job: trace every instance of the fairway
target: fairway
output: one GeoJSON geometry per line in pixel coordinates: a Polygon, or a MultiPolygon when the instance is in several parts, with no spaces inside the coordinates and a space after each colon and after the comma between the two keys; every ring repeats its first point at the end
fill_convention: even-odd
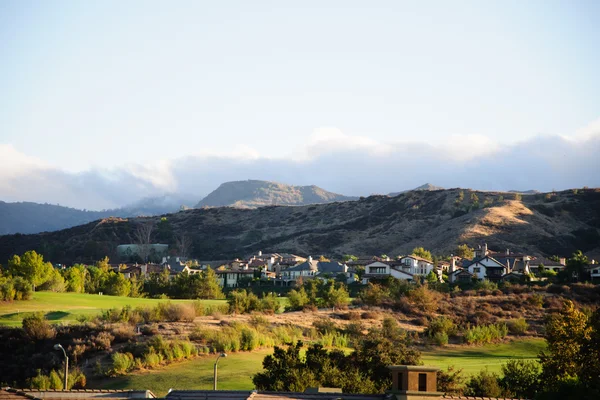
{"type": "MultiPolygon", "coordinates": [[[[450,365],[464,369],[464,375],[476,373],[487,366],[490,371],[499,372],[501,364],[510,359],[535,359],[540,351],[545,347],[545,342],[541,339],[529,339],[521,341],[477,347],[458,346],[446,349],[432,348],[421,353],[424,365],[436,366],[445,369],[450,365]]],[[[211,355],[165,367],[159,370],[133,374],[125,377],[104,380],[90,383],[88,387],[93,388],[116,389],[149,389],[159,396],[165,395],[169,388],[180,389],[212,389],[213,366],[217,355],[211,355]]],[[[262,361],[265,355],[272,353],[272,348],[251,352],[230,353],[227,358],[219,360],[218,388],[232,390],[253,390],[252,376],[262,370],[262,361]]]]}
{"type": "Polygon", "coordinates": [[[487,366],[489,371],[500,372],[502,364],[511,359],[522,359],[526,360],[537,359],[539,352],[546,348],[544,339],[528,339],[526,340],[516,341],[494,345],[488,345],[481,347],[470,347],[460,346],[445,348],[432,348],[422,352],[422,359],[424,364],[434,366],[445,369],[448,365],[453,365],[457,368],[462,368],[465,375],[476,373],[487,366]]]}
{"type": "MultiPolygon", "coordinates": [[[[128,389],[133,388],[148,389],[158,396],[164,396],[170,388],[177,389],[198,389],[211,390],[213,386],[213,367],[217,356],[212,354],[208,356],[203,356],[194,360],[169,365],[159,370],[133,374],[125,377],[116,378],[99,381],[88,382],[88,388],[116,389],[128,389]]],[[[272,353],[273,349],[263,349],[252,352],[245,352],[231,353],[225,358],[221,358],[218,365],[218,389],[239,390],[248,390],[253,388],[252,376],[262,370],[262,361],[265,356],[272,353]]]]}
{"type": "MultiPolygon", "coordinates": [[[[133,307],[144,306],[154,306],[159,303],[169,301],[176,303],[192,302],[192,300],[172,300],[137,298],[91,294],[69,293],[35,292],[32,300],[8,302],[0,302],[0,325],[9,326],[20,326],[22,319],[30,313],[42,311],[51,322],[75,323],[78,316],[95,316],[103,310],[129,305],[133,307]]],[[[226,300],[202,300],[203,304],[210,305],[225,304],[226,300]]]]}

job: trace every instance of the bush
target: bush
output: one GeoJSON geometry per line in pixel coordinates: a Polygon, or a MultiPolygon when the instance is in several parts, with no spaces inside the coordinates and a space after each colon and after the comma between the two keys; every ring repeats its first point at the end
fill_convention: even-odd
{"type": "Polygon", "coordinates": [[[542,308],[544,301],[544,296],[538,293],[535,293],[531,295],[527,300],[528,303],[533,305],[538,308],[542,308]]]}
{"type": "Polygon", "coordinates": [[[163,320],[171,322],[193,322],[196,316],[196,312],[194,307],[190,305],[184,304],[174,304],[169,302],[167,303],[160,303],[158,307],[163,320]]]}
{"type": "Polygon", "coordinates": [[[108,350],[111,348],[111,344],[114,339],[113,335],[106,331],[101,331],[103,332],[98,333],[98,335],[94,337],[92,337],[92,341],[95,347],[100,350],[108,350]]]}
{"type": "Polygon", "coordinates": [[[503,391],[499,383],[499,376],[494,373],[490,373],[487,368],[472,376],[466,385],[465,395],[470,396],[500,397],[503,396],[503,391]]]}
{"type": "Polygon", "coordinates": [[[121,353],[117,352],[112,354],[111,359],[112,361],[112,365],[109,371],[110,376],[115,376],[124,375],[128,372],[132,370],[134,366],[134,356],[130,353],[121,353]]]}
{"type": "Polygon", "coordinates": [[[143,363],[146,368],[154,368],[160,365],[162,361],[162,357],[161,355],[156,353],[152,348],[150,351],[143,356],[143,363]]]}
{"type": "Polygon", "coordinates": [[[476,326],[468,328],[464,333],[464,341],[468,344],[473,344],[478,345],[496,342],[502,339],[507,335],[508,331],[506,324],[500,323],[499,324],[495,324],[480,326],[476,326]]]}
{"type": "Polygon", "coordinates": [[[22,324],[24,330],[27,337],[34,341],[43,340],[47,340],[52,339],[57,335],[55,330],[44,317],[42,313],[35,313],[34,315],[28,316],[23,319],[22,324]]]}
{"type": "Polygon", "coordinates": [[[133,327],[127,324],[118,324],[113,326],[111,330],[116,342],[123,342],[128,341],[134,338],[136,334],[133,327]]]}
{"type": "Polygon", "coordinates": [[[436,345],[439,346],[443,346],[447,345],[449,340],[448,335],[446,332],[436,332],[432,338],[432,342],[436,345]]]}
{"type": "Polygon", "coordinates": [[[509,332],[515,335],[522,335],[526,333],[529,327],[529,326],[525,319],[523,318],[519,318],[517,319],[513,319],[506,322],[509,332]]]}
{"type": "Polygon", "coordinates": [[[444,316],[440,316],[430,321],[429,324],[424,333],[430,338],[433,338],[436,334],[441,333],[446,334],[446,336],[453,336],[457,334],[457,327],[453,320],[449,318],[444,316]]]}
{"type": "Polygon", "coordinates": [[[327,318],[319,318],[313,322],[313,326],[321,333],[323,334],[330,333],[337,331],[337,326],[331,319],[327,318]]]}

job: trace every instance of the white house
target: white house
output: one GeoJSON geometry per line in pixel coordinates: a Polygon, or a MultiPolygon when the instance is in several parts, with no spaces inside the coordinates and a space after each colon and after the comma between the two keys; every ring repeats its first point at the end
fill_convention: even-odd
{"type": "Polygon", "coordinates": [[[490,256],[485,256],[481,257],[478,257],[470,262],[463,265],[463,269],[467,270],[471,274],[481,280],[486,279],[492,281],[499,281],[508,271],[508,267],[490,256]]]}
{"type": "Polygon", "coordinates": [[[434,270],[434,265],[432,261],[418,256],[411,255],[403,257],[399,260],[401,265],[400,264],[400,269],[413,275],[421,275],[425,276],[434,270]]]}
{"type": "Polygon", "coordinates": [[[251,280],[254,276],[254,269],[243,269],[235,270],[229,269],[227,270],[216,270],[217,279],[221,287],[227,287],[232,288],[239,287],[241,281],[243,280],[247,281],[249,279],[251,280]]]}
{"type": "Polygon", "coordinates": [[[390,276],[397,279],[408,280],[413,280],[413,276],[410,272],[404,271],[395,266],[390,263],[380,262],[378,261],[365,266],[365,273],[362,277],[362,283],[366,284],[372,279],[384,279],[390,276]]]}

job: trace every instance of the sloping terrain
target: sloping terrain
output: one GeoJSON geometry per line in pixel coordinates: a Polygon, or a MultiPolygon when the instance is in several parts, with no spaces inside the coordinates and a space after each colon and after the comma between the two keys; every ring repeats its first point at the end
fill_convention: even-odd
{"type": "Polygon", "coordinates": [[[58,205],[23,202],[7,203],[0,200],[0,235],[19,233],[25,234],[52,231],[68,228],[111,216],[124,217],[147,215],[159,215],[177,211],[185,204],[192,204],[196,201],[188,197],[173,195],[166,195],[159,197],[153,197],[145,198],[122,208],[100,211],[81,210],[58,205]]]}
{"type": "Polygon", "coordinates": [[[452,189],[440,191],[411,191],[395,197],[373,196],[356,201],[293,207],[273,206],[254,209],[241,209],[226,207],[188,210],[169,215],[162,221],[157,217],[125,219],[107,219],[60,231],[33,235],[9,235],[0,237],[0,260],[5,260],[12,254],[35,249],[54,262],[69,263],[94,261],[106,255],[116,260],[116,245],[134,242],[133,233],[140,223],[151,223],[155,226],[153,243],[167,243],[174,249],[177,235],[186,235],[192,242],[192,256],[204,260],[239,257],[261,250],[265,252],[289,252],[294,254],[339,256],[345,254],[369,255],[378,254],[398,255],[407,253],[419,245],[430,249],[436,254],[451,253],[460,242],[475,246],[485,241],[491,249],[521,251],[536,255],[569,255],[577,249],[587,252],[600,250],[600,189],[593,189],[524,196],[494,193],[452,189]]]}
{"type": "Polygon", "coordinates": [[[326,203],[338,201],[345,201],[356,200],[359,198],[346,196],[330,192],[313,185],[309,186],[295,186],[273,182],[257,180],[248,180],[246,181],[236,181],[223,183],[215,190],[198,203],[196,207],[215,207],[226,206],[240,208],[254,208],[263,206],[278,205],[289,205],[297,206],[302,205],[326,203]]]}

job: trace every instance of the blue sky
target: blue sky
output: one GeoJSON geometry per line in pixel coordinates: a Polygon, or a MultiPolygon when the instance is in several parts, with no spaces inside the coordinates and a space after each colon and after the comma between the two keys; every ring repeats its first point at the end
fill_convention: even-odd
{"type": "MultiPolygon", "coordinates": [[[[48,183],[46,192],[29,193],[15,178],[43,168],[80,183],[91,176],[109,186],[126,175],[138,178],[140,195],[183,190],[201,195],[210,190],[190,183],[213,181],[202,168],[177,175],[182,164],[206,163],[215,158],[256,164],[274,160],[305,162],[350,150],[386,159],[405,156],[401,148],[431,146],[437,149],[431,156],[461,164],[479,153],[494,153],[545,137],[570,138],[600,134],[600,1],[297,1],[219,1],[163,2],[143,1],[4,1],[0,2],[0,155],[11,160],[11,172],[0,176],[0,200],[59,200],[48,183]]],[[[217,176],[224,179],[284,179],[293,184],[323,183],[349,194],[406,190],[414,182],[406,177],[385,188],[386,180],[374,186],[369,171],[364,171],[364,180],[345,185],[344,165],[326,181],[308,174],[268,170],[231,168],[217,176]]],[[[473,171],[458,165],[453,179],[416,169],[410,171],[415,182],[438,178],[437,184],[469,184],[473,171]]],[[[549,175],[548,181],[521,184],[545,189],[569,183],[553,181],[549,175]]],[[[480,183],[485,188],[505,189],[494,179],[480,183]]],[[[597,185],[595,174],[589,171],[587,185],[597,185]]],[[[432,161],[414,153],[418,165],[432,161]]]]}

